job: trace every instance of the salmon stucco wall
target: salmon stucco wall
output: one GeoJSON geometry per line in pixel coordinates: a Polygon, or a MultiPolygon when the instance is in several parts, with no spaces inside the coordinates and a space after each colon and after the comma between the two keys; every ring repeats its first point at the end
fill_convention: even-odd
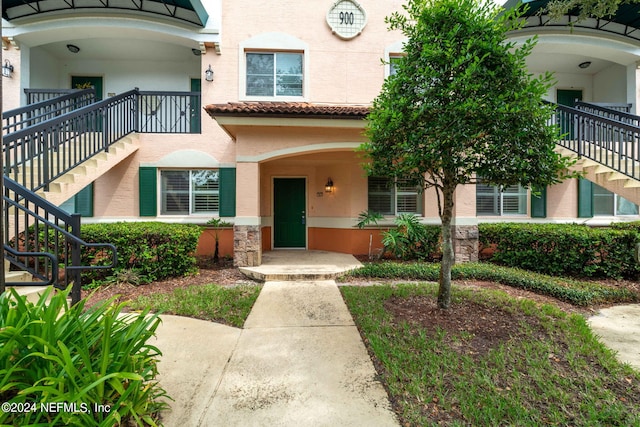
{"type": "Polygon", "coordinates": [[[201,256],[214,256],[215,248],[216,233],[218,238],[219,257],[233,257],[233,228],[208,228],[204,227],[200,236],[196,250],[196,255],[201,256]]]}
{"type": "Polygon", "coordinates": [[[354,254],[357,255],[364,255],[369,254],[369,244],[371,236],[371,250],[373,254],[378,253],[382,249],[381,238],[381,230],[377,229],[346,229],[324,228],[316,228],[310,227],[308,230],[308,250],[321,250],[354,254]]]}

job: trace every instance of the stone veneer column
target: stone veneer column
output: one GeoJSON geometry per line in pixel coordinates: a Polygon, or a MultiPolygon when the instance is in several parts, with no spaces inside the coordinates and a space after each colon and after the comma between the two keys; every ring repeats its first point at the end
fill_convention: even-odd
{"type": "Polygon", "coordinates": [[[261,227],[254,225],[236,225],[234,228],[234,265],[240,267],[251,267],[261,265],[261,257],[262,253],[261,246],[261,227]]]}
{"type": "Polygon", "coordinates": [[[477,225],[453,225],[452,227],[453,247],[454,245],[455,262],[458,263],[473,262],[478,261],[479,243],[479,234],[477,225]]]}

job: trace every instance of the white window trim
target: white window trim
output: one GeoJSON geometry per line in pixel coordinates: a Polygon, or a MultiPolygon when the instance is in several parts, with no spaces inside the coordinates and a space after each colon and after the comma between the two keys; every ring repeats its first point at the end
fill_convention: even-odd
{"type": "MultiPolygon", "coordinates": [[[[393,205],[393,209],[394,213],[390,214],[386,213],[380,213],[386,218],[394,218],[403,214],[413,214],[420,217],[424,217],[425,204],[424,199],[424,193],[420,193],[416,187],[416,191],[399,191],[397,181],[394,181],[393,186],[392,195],[393,205]],[[420,211],[418,212],[398,212],[398,197],[404,195],[415,195],[417,200],[418,207],[420,211]]],[[[368,201],[368,182],[367,185],[367,210],[369,210],[368,201]]]]}
{"type": "MultiPolygon", "coordinates": [[[[477,211],[477,200],[476,202],[476,216],[485,218],[496,217],[525,217],[529,215],[529,199],[530,191],[519,185],[519,189],[520,188],[524,189],[524,193],[519,192],[517,193],[508,193],[509,196],[517,195],[519,197],[524,195],[524,213],[518,213],[504,212],[504,197],[505,193],[498,188],[494,186],[489,186],[494,189],[494,196],[497,195],[499,199],[499,214],[482,214],[477,211]]],[[[476,199],[477,199],[478,193],[476,189],[476,199]]]]}
{"type": "Polygon", "coordinates": [[[391,75],[390,69],[390,65],[389,63],[392,57],[399,57],[405,55],[404,47],[406,40],[401,40],[386,46],[384,50],[384,77],[386,78],[391,75]]]}
{"type": "Polygon", "coordinates": [[[308,44],[301,40],[288,34],[275,32],[261,34],[239,43],[238,58],[239,65],[238,76],[238,99],[241,101],[276,101],[285,102],[292,101],[297,102],[306,101],[310,98],[309,89],[310,74],[309,55],[309,48],[308,44]],[[246,52],[283,53],[302,53],[303,67],[303,81],[302,96],[249,96],[246,93],[246,52]]]}

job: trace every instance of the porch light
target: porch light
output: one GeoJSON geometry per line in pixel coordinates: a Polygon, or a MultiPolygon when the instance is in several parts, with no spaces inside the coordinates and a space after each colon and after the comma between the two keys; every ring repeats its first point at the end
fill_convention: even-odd
{"type": "Polygon", "coordinates": [[[584,69],[588,68],[591,64],[591,61],[586,61],[584,62],[583,62],[578,65],[580,67],[578,68],[584,69]]]}
{"type": "Polygon", "coordinates": [[[325,185],[325,192],[329,193],[333,192],[334,188],[334,184],[331,178],[329,177],[327,182],[325,185]]]}
{"type": "Polygon", "coordinates": [[[208,69],[206,70],[205,71],[205,80],[209,82],[213,81],[214,79],[214,72],[209,63],[208,69]]]}
{"type": "Polygon", "coordinates": [[[81,49],[77,46],[72,44],[67,44],[66,46],[69,51],[74,54],[79,52],[80,50],[81,49]]]}
{"type": "Polygon", "coordinates": [[[14,69],[14,68],[10,63],[8,59],[6,59],[2,68],[2,75],[5,77],[11,78],[11,74],[13,73],[14,69]]]}

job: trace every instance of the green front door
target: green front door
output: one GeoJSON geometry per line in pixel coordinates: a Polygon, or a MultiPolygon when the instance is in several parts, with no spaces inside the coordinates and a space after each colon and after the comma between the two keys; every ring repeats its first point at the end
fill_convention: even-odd
{"type": "Polygon", "coordinates": [[[71,76],[71,89],[83,89],[91,87],[95,88],[96,100],[97,101],[103,100],[103,78],[98,76],[71,76]]]}
{"type": "MultiPolygon", "coordinates": [[[[71,89],[86,89],[93,87],[95,91],[95,102],[99,101],[103,99],[103,78],[99,76],[71,76],[71,89]]],[[[102,117],[96,117],[93,125],[88,118],[85,125],[90,129],[97,131],[101,131],[103,126],[102,121],[102,117]]]]}
{"type": "MultiPolygon", "coordinates": [[[[575,90],[557,89],[557,104],[570,107],[574,107],[577,101],[582,101],[582,90],[575,90]]],[[[560,117],[559,123],[560,127],[560,134],[571,140],[575,139],[576,132],[574,123],[570,116],[562,114],[560,117]]]]}
{"type": "Polygon", "coordinates": [[[576,100],[581,101],[582,99],[582,90],[573,90],[557,89],[557,104],[563,105],[571,107],[575,107],[576,100]]]}
{"type": "MultiPolygon", "coordinates": [[[[200,106],[200,97],[191,97],[190,104],[190,133],[201,133],[200,120],[201,109],[200,106]]],[[[190,86],[191,92],[201,93],[201,79],[191,79],[190,86]]]]}
{"type": "Polygon", "coordinates": [[[304,178],[276,178],[274,181],[274,248],[306,248],[306,195],[305,188],[306,186],[304,178]]]}

